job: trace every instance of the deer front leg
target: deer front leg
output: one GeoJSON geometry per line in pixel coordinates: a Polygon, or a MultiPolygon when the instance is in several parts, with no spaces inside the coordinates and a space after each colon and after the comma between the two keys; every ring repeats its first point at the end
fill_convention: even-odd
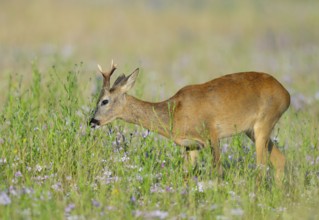
{"type": "Polygon", "coordinates": [[[214,133],[211,134],[210,145],[211,151],[213,158],[213,167],[215,167],[217,171],[217,174],[221,177],[223,176],[223,172],[221,164],[221,158],[220,151],[219,140],[216,134],[214,133]]]}
{"type": "Polygon", "coordinates": [[[179,140],[175,140],[175,143],[184,147],[185,147],[186,151],[184,157],[184,170],[189,170],[190,166],[193,170],[196,166],[199,154],[198,151],[199,149],[203,148],[204,145],[201,143],[195,140],[185,139],[177,139],[179,140]]]}
{"type": "Polygon", "coordinates": [[[186,152],[186,156],[187,162],[189,162],[193,168],[194,166],[195,168],[198,158],[199,154],[198,150],[189,150],[186,152]]]}
{"type": "Polygon", "coordinates": [[[184,157],[184,170],[188,171],[189,169],[194,170],[196,169],[198,159],[199,155],[199,153],[197,149],[195,148],[186,147],[186,151],[184,157]]]}

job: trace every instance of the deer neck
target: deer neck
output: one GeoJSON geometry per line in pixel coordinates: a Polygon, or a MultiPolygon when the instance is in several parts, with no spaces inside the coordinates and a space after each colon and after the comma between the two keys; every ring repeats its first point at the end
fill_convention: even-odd
{"type": "Polygon", "coordinates": [[[164,136],[169,137],[171,136],[172,120],[172,114],[169,112],[173,112],[169,102],[165,101],[156,103],[148,102],[140,100],[130,95],[126,95],[126,104],[121,118],[125,121],[135,124],[139,125],[145,128],[159,133],[164,136]]]}

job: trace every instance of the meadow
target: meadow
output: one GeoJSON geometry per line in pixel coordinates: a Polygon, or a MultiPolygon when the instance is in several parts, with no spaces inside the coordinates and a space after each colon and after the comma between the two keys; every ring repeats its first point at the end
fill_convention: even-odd
{"type": "Polygon", "coordinates": [[[162,1],[150,0],[132,1],[70,0],[66,1],[34,0],[28,1],[6,0],[1,2],[0,13],[0,160],[0,219],[220,219],[319,219],[319,187],[319,26],[318,1],[259,1],[255,0],[233,1],[162,1]],[[185,150],[154,132],[120,121],[116,121],[99,129],[92,129],[87,125],[94,109],[102,83],[102,78],[95,65],[99,63],[104,69],[109,67],[112,58],[119,66],[114,75],[131,73],[138,66],[141,71],[137,83],[129,93],[145,100],[156,101],[168,98],[183,86],[204,82],[227,73],[253,70],[271,73],[287,88],[291,95],[291,105],[274,129],[272,136],[287,159],[284,182],[282,187],[276,187],[273,177],[273,168],[269,166],[266,180],[260,185],[256,186],[255,146],[242,134],[221,140],[222,164],[225,174],[222,179],[212,174],[210,148],[200,151],[200,160],[196,172],[189,166],[185,171],[184,160],[185,150]]]}

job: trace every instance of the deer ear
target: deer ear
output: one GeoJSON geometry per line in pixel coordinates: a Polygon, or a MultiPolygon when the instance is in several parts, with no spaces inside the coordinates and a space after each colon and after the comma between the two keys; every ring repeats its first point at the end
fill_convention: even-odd
{"type": "Polygon", "coordinates": [[[123,74],[119,76],[115,81],[112,87],[113,88],[115,88],[119,86],[120,84],[121,86],[121,82],[124,80],[126,80],[126,78],[125,74],[123,74]]]}
{"type": "Polygon", "coordinates": [[[130,90],[134,85],[137,78],[139,72],[139,68],[138,68],[134,70],[132,74],[131,74],[127,77],[121,81],[119,86],[122,92],[124,93],[130,90]]]}

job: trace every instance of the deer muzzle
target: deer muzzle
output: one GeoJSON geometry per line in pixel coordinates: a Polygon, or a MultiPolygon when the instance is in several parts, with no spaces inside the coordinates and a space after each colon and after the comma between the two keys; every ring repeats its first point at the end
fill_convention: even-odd
{"type": "Polygon", "coordinates": [[[90,124],[91,128],[95,128],[99,126],[100,125],[100,121],[93,118],[92,118],[89,123],[89,126],[90,124]]]}

